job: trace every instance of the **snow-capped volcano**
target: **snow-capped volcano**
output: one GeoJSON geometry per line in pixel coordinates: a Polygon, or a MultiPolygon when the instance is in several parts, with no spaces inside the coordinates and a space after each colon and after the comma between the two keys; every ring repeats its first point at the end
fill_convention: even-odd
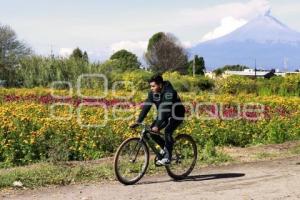
{"type": "Polygon", "coordinates": [[[263,15],[259,16],[242,27],[230,34],[221,38],[219,38],[218,42],[235,41],[244,42],[250,40],[257,42],[264,43],[268,42],[279,43],[291,43],[300,42],[300,33],[296,32],[285,25],[272,16],[270,15],[270,11],[269,11],[263,15]]]}
{"type": "Polygon", "coordinates": [[[204,57],[207,67],[211,69],[214,68],[221,67],[228,64],[242,64],[254,67],[255,58],[256,59],[258,67],[267,69],[274,68],[284,70],[292,70],[300,68],[300,33],[291,29],[282,23],[270,14],[270,10],[263,15],[260,15],[243,26],[225,36],[212,40],[201,43],[190,49],[191,54],[193,55],[197,54],[204,57]]]}

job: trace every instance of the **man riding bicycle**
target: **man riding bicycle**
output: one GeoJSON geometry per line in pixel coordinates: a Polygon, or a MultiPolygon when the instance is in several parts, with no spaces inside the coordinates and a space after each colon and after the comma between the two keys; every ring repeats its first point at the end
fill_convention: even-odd
{"type": "Polygon", "coordinates": [[[174,142],[172,135],[176,128],[182,123],[184,119],[185,109],[176,91],[173,87],[169,81],[164,81],[161,75],[154,75],[149,81],[151,91],[149,91],[148,96],[144,104],[141,112],[137,120],[137,122],[130,126],[133,128],[143,121],[146,116],[151,108],[152,104],[155,104],[157,111],[157,116],[151,126],[152,132],[158,132],[165,127],[164,132],[165,136],[163,140],[159,135],[151,135],[152,139],[156,141],[163,150],[162,153],[164,155],[162,159],[156,162],[157,165],[166,165],[170,164],[172,155],[172,151],[174,142]]]}

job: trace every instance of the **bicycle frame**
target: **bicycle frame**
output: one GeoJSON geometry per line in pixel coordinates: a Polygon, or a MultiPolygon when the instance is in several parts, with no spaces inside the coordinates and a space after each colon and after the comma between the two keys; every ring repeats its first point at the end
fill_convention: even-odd
{"type": "Polygon", "coordinates": [[[132,160],[135,161],[137,157],[137,155],[141,147],[141,142],[144,141],[150,148],[155,154],[158,158],[161,158],[161,155],[159,151],[155,146],[156,142],[152,139],[151,134],[157,135],[161,136],[161,134],[151,131],[151,129],[144,124],[143,123],[139,124],[142,125],[144,127],[142,131],[141,132],[140,142],[135,146],[134,151],[139,144],[138,150],[136,154],[134,159],[132,160]]]}
{"type": "Polygon", "coordinates": [[[158,149],[157,149],[155,145],[159,145],[152,139],[151,134],[158,135],[160,136],[160,134],[152,132],[145,132],[145,134],[144,137],[141,138],[150,148],[155,154],[156,156],[160,157],[161,155],[158,149]],[[146,134],[147,137],[145,137],[146,134]]]}

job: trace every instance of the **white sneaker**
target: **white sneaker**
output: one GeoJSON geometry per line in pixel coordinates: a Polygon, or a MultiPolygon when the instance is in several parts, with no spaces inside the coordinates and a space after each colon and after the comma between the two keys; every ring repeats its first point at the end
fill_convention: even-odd
{"type": "Polygon", "coordinates": [[[168,158],[164,158],[162,159],[157,161],[156,164],[161,166],[165,166],[170,164],[170,160],[168,158]]]}

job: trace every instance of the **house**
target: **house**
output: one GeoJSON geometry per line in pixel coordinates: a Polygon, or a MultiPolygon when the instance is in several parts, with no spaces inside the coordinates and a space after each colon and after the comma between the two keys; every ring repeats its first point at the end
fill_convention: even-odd
{"type": "Polygon", "coordinates": [[[215,79],[216,78],[216,74],[213,72],[205,72],[205,77],[212,78],[210,79],[215,79]]]}
{"type": "Polygon", "coordinates": [[[263,78],[265,75],[269,73],[269,71],[263,70],[258,70],[260,71],[252,69],[248,68],[250,69],[245,69],[242,71],[225,71],[223,75],[224,79],[225,78],[232,75],[236,75],[250,77],[259,77],[263,78]]]}
{"type": "MultiPolygon", "coordinates": [[[[265,78],[267,74],[268,77],[268,74],[273,70],[256,70],[256,71],[253,69],[246,69],[243,71],[225,71],[223,75],[223,77],[227,77],[232,75],[236,75],[250,77],[256,77],[265,78]]],[[[277,76],[282,76],[284,77],[288,75],[295,74],[300,74],[300,72],[280,72],[279,70],[275,70],[273,73],[277,76]]]]}
{"type": "MultiPolygon", "coordinates": [[[[271,72],[277,76],[281,76],[284,77],[288,75],[295,74],[300,74],[300,72],[281,72],[278,70],[273,71],[271,70],[258,70],[252,69],[248,68],[250,69],[245,69],[242,71],[226,71],[219,77],[225,78],[234,75],[243,76],[252,78],[256,77],[261,78],[265,78],[269,76],[271,72]]],[[[206,71],[205,76],[210,78],[212,79],[216,79],[217,75],[213,72],[207,72],[206,71]]]]}

